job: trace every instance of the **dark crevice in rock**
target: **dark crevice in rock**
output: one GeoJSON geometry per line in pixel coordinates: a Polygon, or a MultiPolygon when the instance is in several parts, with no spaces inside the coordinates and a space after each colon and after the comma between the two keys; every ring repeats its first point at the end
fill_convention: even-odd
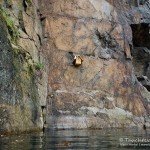
{"type": "Polygon", "coordinates": [[[41,13],[39,9],[37,9],[37,13],[42,23],[46,18],[46,16],[45,16],[41,13]]]}
{"type": "Polygon", "coordinates": [[[45,131],[46,123],[46,106],[44,105],[45,106],[41,106],[42,115],[43,119],[43,133],[45,131]]]}
{"type": "Polygon", "coordinates": [[[139,76],[141,77],[137,77],[138,81],[149,91],[150,91],[150,80],[146,77],[148,76],[139,76]]]}
{"type": "Polygon", "coordinates": [[[42,45],[42,40],[39,34],[37,34],[40,44],[41,47],[42,45]]]}
{"type": "Polygon", "coordinates": [[[26,0],[23,0],[23,5],[25,13],[27,10],[27,5],[28,7],[26,0]]]}
{"type": "Polygon", "coordinates": [[[150,1],[148,0],[138,0],[139,2],[138,1],[139,5],[143,5],[148,2],[150,1]]]}
{"type": "Polygon", "coordinates": [[[23,18],[23,16],[22,11],[19,11],[18,18],[20,27],[22,30],[23,31],[27,34],[24,23],[23,18]]]}
{"type": "Polygon", "coordinates": [[[41,15],[40,18],[41,22],[45,20],[46,18],[46,16],[41,15]]]}
{"type": "Polygon", "coordinates": [[[133,37],[133,45],[131,53],[133,58],[133,64],[135,72],[135,76],[136,75],[139,82],[149,91],[150,91],[150,42],[149,44],[150,39],[149,28],[149,24],[143,23],[141,24],[132,24],[131,26],[133,37]]]}
{"type": "Polygon", "coordinates": [[[128,3],[132,6],[139,7],[140,5],[144,5],[150,1],[148,0],[131,0],[133,1],[129,0],[131,1],[126,3],[128,4],[128,3]]]}
{"type": "Polygon", "coordinates": [[[146,47],[150,49],[150,41],[149,43],[150,39],[149,29],[150,30],[149,24],[145,23],[141,23],[143,24],[131,24],[131,26],[133,34],[133,43],[134,47],[146,47]]]}

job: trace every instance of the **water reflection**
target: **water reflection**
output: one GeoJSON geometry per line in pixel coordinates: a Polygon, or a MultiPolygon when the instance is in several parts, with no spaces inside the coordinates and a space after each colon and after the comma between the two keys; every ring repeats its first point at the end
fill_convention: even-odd
{"type": "MultiPolygon", "coordinates": [[[[1,137],[0,140],[0,150],[42,150],[64,150],[62,149],[71,150],[79,150],[77,149],[84,150],[115,150],[126,149],[131,150],[135,147],[133,146],[128,147],[122,146],[120,146],[120,142],[119,139],[128,137],[129,138],[149,138],[150,140],[150,135],[148,131],[146,132],[143,130],[136,130],[138,129],[130,130],[116,130],[112,129],[110,130],[62,130],[58,131],[54,130],[48,130],[43,134],[44,133],[33,134],[29,134],[17,136],[1,137]]],[[[150,149],[149,145],[148,147],[137,147],[135,148],[142,149],[150,149]]]]}

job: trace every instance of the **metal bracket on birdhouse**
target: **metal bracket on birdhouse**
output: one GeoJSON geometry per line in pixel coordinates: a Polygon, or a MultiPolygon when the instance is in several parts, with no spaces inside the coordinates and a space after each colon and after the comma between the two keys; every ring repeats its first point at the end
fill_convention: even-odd
{"type": "Polygon", "coordinates": [[[74,57],[73,64],[75,67],[80,67],[78,66],[82,65],[83,60],[84,61],[83,59],[84,58],[79,55],[75,55],[74,57]]]}

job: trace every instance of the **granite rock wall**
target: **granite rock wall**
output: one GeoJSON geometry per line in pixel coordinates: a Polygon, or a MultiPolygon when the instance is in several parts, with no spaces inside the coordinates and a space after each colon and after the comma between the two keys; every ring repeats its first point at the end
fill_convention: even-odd
{"type": "Polygon", "coordinates": [[[149,113],[150,115],[150,76],[149,57],[150,50],[149,42],[150,4],[149,0],[91,0],[0,0],[0,97],[0,133],[13,133],[42,130],[43,127],[61,129],[104,128],[115,127],[119,128],[130,127],[137,127],[150,126],[149,113]],[[77,67],[73,64],[75,56],[82,58],[82,64],[77,67]]]}
{"type": "Polygon", "coordinates": [[[149,24],[149,20],[150,6],[149,1],[142,2],[138,1],[102,0],[45,0],[39,1],[41,8],[42,15],[44,16],[45,33],[47,36],[47,43],[46,48],[49,61],[48,87],[47,110],[47,123],[49,127],[65,129],[66,128],[94,128],[117,127],[130,127],[137,126],[141,127],[146,123],[149,127],[149,92],[138,80],[135,72],[136,68],[132,54],[135,48],[133,41],[133,33],[131,25],[144,23],[149,24]],[[81,55],[84,61],[81,66],[76,67],[72,64],[75,55],[81,55]]]}
{"type": "Polygon", "coordinates": [[[42,111],[42,107],[46,105],[47,87],[46,58],[45,60],[44,54],[41,47],[43,43],[42,25],[38,11],[38,4],[36,0],[32,1],[28,0],[1,0],[0,3],[0,134],[15,133],[22,132],[37,131],[42,130],[43,126],[44,118],[42,111]]]}

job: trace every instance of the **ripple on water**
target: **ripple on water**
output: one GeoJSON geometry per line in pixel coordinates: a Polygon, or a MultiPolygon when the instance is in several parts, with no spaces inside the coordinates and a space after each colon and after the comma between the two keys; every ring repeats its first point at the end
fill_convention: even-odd
{"type": "MultiPolygon", "coordinates": [[[[84,150],[117,150],[124,149],[133,150],[134,146],[127,147],[120,145],[120,138],[128,138],[132,139],[139,138],[145,138],[150,139],[150,135],[148,131],[147,132],[142,130],[135,129],[133,130],[118,130],[113,129],[109,130],[58,130],[60,131],[54,130],[47,130],[44,134],[42,133],[30,134],[26,134],[18,136],[19,135],[8,136],[4,136],[0,138],[0,150],[64,150],[62,149],[71,150],[79,150],[77,149],[84,150]]],[[[150,145],[145,147],[137,147],[135,148],[144,149],[150,149],[150,145]]]]}

